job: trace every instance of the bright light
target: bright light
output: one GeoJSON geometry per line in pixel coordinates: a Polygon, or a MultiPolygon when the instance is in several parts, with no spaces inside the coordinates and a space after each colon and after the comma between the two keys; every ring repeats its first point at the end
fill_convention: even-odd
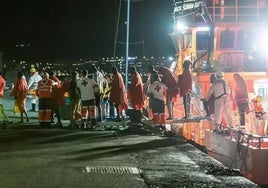
{"type": "Polygon", "coordinates": [[[180,31],[185,31],[188,27],[184,24],[186,23],[181,22],[177,22],[176,27],[177,30],[180,31]]]}
{"type": "Polygon", "coordinates": [[[263,56],[267,57],[267,50],[268,38],[267,34],[265,30],[259,30],[257,37],[258,36],[256,43],[255,44],[256,51],[257,50],[259,51],[261,56],[263,56]]]}
{"type": "Polygon", "coordinates": [[[174,71],[176,67],[177,63],[178,62],[174,61],[170,64],[170,67],[169,65],[170,70],[174,71]]]}
{"type": "Polygon", "coordinates": [[[169,58],[168,56],[169,61],[173,61],[174,58],[170,56],[169,58]]]}
{"type": "Polygon", "coordinates": [[[208,27],[197,27],[197,31],[209,31],[211,29],[208,27]]]}
{"type": "Polygon", "coordinates": [[[128,60],[135,60],[137,58],[135,57],[128,57],[128,60]]]}

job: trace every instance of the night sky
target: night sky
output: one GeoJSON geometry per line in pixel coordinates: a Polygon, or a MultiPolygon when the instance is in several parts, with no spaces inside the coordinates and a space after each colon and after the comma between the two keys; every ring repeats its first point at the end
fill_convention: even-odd
{"type": "MultiPolygon", "coordinates": [[[[1,25],[0,34],[0,51],[4,52],[5,56],[11,57],[20,55],[34,59],[51,58],[87,58],[110,57],[113,55],[113,51],[116,27],[116,23],[119,5],[119,0],[19,0],[7,1],[1,2],[0,9],[0,21],[1,25]],[[24,44],[24,47],[16,46],[19,44],[24,44]]],[[[173,21],[172,14],[172,4],[173,0],[144,0],[144,2],[131,2],[130,31],[130,42],[140,42],[144,39],[144,50],[142,45],[130,45],[130,56],[167,56],[175,54],[175,50],[168,34],[172,31],[172,25],[173,21]]],[[[126,1],[122,4],[119,28],[118,41],[125,42],[125,35],[126,27],[123,22],[126,20],[126,1]]],[[[116,56],[125,56],[125,45],[121,44],[117,44],[116,56]]]]}

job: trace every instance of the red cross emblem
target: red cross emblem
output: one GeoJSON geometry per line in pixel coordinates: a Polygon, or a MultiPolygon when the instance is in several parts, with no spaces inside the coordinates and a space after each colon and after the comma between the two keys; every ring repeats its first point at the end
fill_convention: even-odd
{"type": "Polygon", "coordinates": [[[159,85],[158,85],[155,85],[157,86],[153,89],[156,90],[158,93],[161,88],[159,85]]]}
{"type": "Polygon", "coordinates": [[[82,84],[85,88],[88,83],[87,81],[83,80],[82,84]]]}

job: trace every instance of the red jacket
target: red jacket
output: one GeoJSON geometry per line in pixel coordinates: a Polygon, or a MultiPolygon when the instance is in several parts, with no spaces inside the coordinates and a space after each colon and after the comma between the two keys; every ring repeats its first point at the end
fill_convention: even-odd
{"type": "Polygon", "coordinates": [[[126,91],[124,83],[124,81],[121,74],[118,71],[114,76],[114,78],[111,85],[110,101],[118,105],[121,105],[122,107],[122,109],[128,109],[127,98],[126,91]]]}
{"type": "Polygon", "coordinates": [[[128,89],[128,99],[130,100],[131,104],[134,109],[139,110],[143,107],[144,103],[144,101],[143,84],[142,79],[140,75],[136,70],[131,76],[131,83],[128,89]]]}
{"type": "Polygon", "coordinates": [[[180,92],[180,95],[181,97],[185,95],[190,92],[192,92],[192,80],[191,73],[189,69],[185,68],[183,71],[182,75],[179,76],[179,80],[178,80],[180,92]]]}
{"type": "Polygon", "coordinates": [[[0,98],[3,97],[4,93],[5,86],[6,82],[4,78],[1,76],[0,77],[0,98]]]}
{"type": "Polygon", "coordinates": [[[51,76],[50,79],[57,83],[52,89],[52,98],[57,106],[63,106],[65,104],[64,95],[64,91],[62,87],[62,82],[55,76],[51,76]]]}
{"type": "Polygon", "coordinates": [[[178,91],[177,85],[177,81],[174,75],[173,74],[168,68],[162,66],[160,67],[159,68],[158,72],[161,76],[162,74],[162,78],[161,82],[165,84],[168,88],[167,92],[170,93],[171,93],[172,97],[172,101],[175,102],[177,97],[178,91]]]}

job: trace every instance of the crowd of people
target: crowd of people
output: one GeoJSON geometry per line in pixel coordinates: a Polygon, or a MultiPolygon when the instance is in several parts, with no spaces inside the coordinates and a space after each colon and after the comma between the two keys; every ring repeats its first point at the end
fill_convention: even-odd
{"type": "Polygon", "coordinates": [[[254,99],[249,100],[248,88],[246,80],[238,73],[233,73],[234,86],[233,91],[229,82],[224,79],[224,73],[220,71],[216,73],[211,74],[210,79],[211,86],[206,96],[203,100],[204,107],[207,114],[205,117],[211,119],[211,115],[213,114],[214,130],[216,132],[220,130],[222,125],[226,126],[230,128],[236,127],[245,128],[246,120],[246,114],[250,113],[254,111],[255,117],[254,117],[256,125],[252,125],[258,127],[259,120],[266,120],[265,114],[266,114],[262,105],[262,96],[258,95],[254,99]],[[237,111],[239,119],[238,124],[235,124],[233,119],[232,112],[233,110],[237,111]]]}
{"type": "MultiPolygon", "coordinates": [[[[87,69],[79,71],[72,71],[66,78],[58,78],[55,71],[50,69],[39,73],[33,65],[30,69],[30,76],[27,82],[25,77],[22,72],[17,72],[17,80],[14,84],[10,95],[15,98],[14,111],[21,113],[21,118],[20,122],[24,122],[24,115],[27,123],[29,120],[25,104],[27,96],[31,98],[31,107],[30,111],[38,112],[38,116],[41,127],[51,126],[53,124],[58,127],[63,127],[61,119],[60,107],[66,105],[66,92],[69,96],[71,109],[70,120],[70,126],[74,126],[82,128],[93,128],[97,123],[109,120],[118,121],[123,121],[126,115],[136,122],[141,122],[142,117],[146,116],[151,119],[156,124],[164,124],[166,120],[170,120],[174,119],[174,105],[178,95],[182,98],[184,110],[184,118],[187,119],[191,118],[191,101],[193,89],[193,83],[191,71],[191,61],[185,60],[183,66],[183,73],[176,78],[172,71],[166,67],[162,66],[157,67],[151,66],[147,68],[147,80],[144,82],[140,74],[135,66],[131,66],[129,70],[130,76],[130,81],[127,87],[121,74],[115,66],[111,68],[110,73],[105,73],[94,65],[92,65],[87,69]]],[[[203,100],[205,112],[207,113],[206,118],[210,118],[213,113],[213,122],[216,126],[221,125],[224,119],[228,127],[235,127],[231,115],[231,105],[233,101],[237,106],[241,126],[245,126],[245,114],[249,108],[249,100],[246,82],[238,72],[233,75],[236,85],[233,92],[228,82],[224,78],[223,72],[211,73],[210,81],[211,87],[203,100]]],[[[4,95],[2,94],[5,81],[0,75],[0,98],[4,95]]]]}

